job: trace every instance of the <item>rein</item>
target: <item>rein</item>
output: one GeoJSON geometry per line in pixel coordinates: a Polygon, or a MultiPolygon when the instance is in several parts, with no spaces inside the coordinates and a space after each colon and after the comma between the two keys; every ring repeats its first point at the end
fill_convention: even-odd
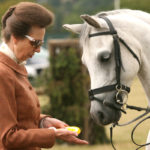
{"type": "MultiPolygon", "coordinates": [[[[116,149],[113,143],[113,128],[117,126],[121,126],[120,127],[128,125],[142,118],[148,114],[149,112],[150,114],[150,108],[144,108],[135,106],[127,105],[126,108],[132,109],[138,111],[146,111],[132,120],[126,123],[122,124],[117,123],[113,123],[110,128],[110,141],[112,146],[114,150],[116,150],[116,149]]],[[[150,116],[148,116],[138,122],[134,127],[132,130],[131,135],[131,139],[134,144],[138,146],[139,147],[135,150],[137,150],[145,146],[150,145],[150,143],[143,144],[139,144],[135,142],[134,137],[134,132],[139,125],[145,121],[145,120],[150,119],[150,116]]]]}
{"type": "MultiPolygon", "coordinates": [[[[89,34],[89,38],[97,36],[110,35],[112,35],[113,39],[114,47],[115,61],[116,69],[115,67],[116,75],[116,83],[111,85],[109,85],[94,89],[90,89],[88,93],[89,93],[89,98],[91,101],[95,100],[110,107],[118,110],[124,112],[122,113],[126,113],[124,106],[126,108],[138,111],[145,111],[144,113],[138,116],[132,120],[126,123],[122,124],[117,123],[113,123],[111,127],[110,128],[110,141],[114,150],[116,150],[115,146],[114,146],[112,138],[113,138],[113,128],[116,126],[125,126],[130,124],[140,119],[149,113],[150,113],[150,108],[145,108],[134,106],[128,105],[127,102],[119,98],[119,95],[125,94],[127,96],[130,91],[130,88],[122,84],[120,80],[122,63],[121,55],[120,46],[119,42],[123,44],[126,48],[132,55],[137,61],[140,67],[140,61],[136,54],[134,52],[126,43],[123,39],[118,36],[117,32],[114,27],[110,20],[107,17],[103,16],[99,16],[99,18],[101,18],[105,20],[109,27],[109,31],[104,32],[100,32],[91,34],[89,34]],[[109,105],[104,103],[104,100],[97,98],[95,95],[107,92],[113,91],[115,90],[116,92],[116,96],[115,103],[118,105],[113,104],[109,105]]],[[[141,145],[136,143],[133,137],[135,129],[143,122],[148,119],[150,118],[150,116],[148,116],[137,123],[133,129],[131,134],[131,138],[133,143],[139,147],[135,150],[137,150],[147,145],[150,145],[150,143],[143,144],[141,145]]]]}

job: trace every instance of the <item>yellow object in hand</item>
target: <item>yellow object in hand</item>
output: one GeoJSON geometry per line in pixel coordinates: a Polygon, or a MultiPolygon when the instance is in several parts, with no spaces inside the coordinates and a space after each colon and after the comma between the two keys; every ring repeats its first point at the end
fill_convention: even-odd
{"type": "Polygon", "coordinates": [[[76,132],[76,133],[80,134],[81,130],[79,127],[74,126],[70,126],[65,128],[67,129],[67,130],[76,132]]]}

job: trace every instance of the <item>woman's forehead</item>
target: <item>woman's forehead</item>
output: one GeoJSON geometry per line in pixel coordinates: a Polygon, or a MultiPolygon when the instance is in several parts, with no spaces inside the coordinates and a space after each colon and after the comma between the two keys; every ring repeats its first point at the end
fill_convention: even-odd
{"type": "Polygon", "coordinates": [[[45,32],[45,28],[41,28],[36,26],[31,27],[31,30],[29,31],[29,35],[33,36],[35,38],[44,38],[45,32]]]}

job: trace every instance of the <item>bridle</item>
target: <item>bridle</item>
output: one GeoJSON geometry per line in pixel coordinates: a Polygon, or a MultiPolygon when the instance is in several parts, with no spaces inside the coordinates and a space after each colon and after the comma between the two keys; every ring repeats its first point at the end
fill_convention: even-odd
{"type": "MultiPolygon", "coordinates": [[[[115,104],[114,103],[110,105],[106,104],[104,105],[106,105],[112,108],[124,112],[122,113],[126,113],[125,108],[127,108],[139,111],[145,111],[144,113],[132,120],[128,122],[123,124],[119,124],[118,122],[112,124],[111,128],[110,129],[110,133],[111,143],[114,150],[116,150],[116,149],[113,144],[112,138],[113,134],[113,128],[116,126],[124,126],[132,123],[138,120],[146,115],[150,112],[150,108],[145,108],[133,106],[127,104],[127,101],[119,97],[124,94],[126,96],[128,96],[129,91],[130,93],[130,88],[127,86],[122,84],[120,80],[122,63],[121,55],[120,46],[119,42],[123,44],[126,48],[132,55],[137,61],[140,67],[140,61],[136,54],[134,52],[126,43],[123,39],[118,36],[118,34],[110,20],[105,16],[101,16],[101,15],[97,17],[104,19],[109,27],[109,31],[89,34],[89,38],[97,36],[110,35],[112,35],[113,39],[114,47],[115,68],[116,76],[116,83],[111,85],[109,85],[94,89],[90,89],[89,92],[89,98],[91,101],[95,100],[100,102],[100,103],[104,104],[104,101],[104,100],[98,98],[94,95],[101,94],[107,92],[116,91],[115,104]]],[[[138,146],[140,146],[136,149],[139,149],[144,146],[149,145],[150,143],[143,144],[141,145],[136,143],[133,137],[134,132],[138,125],[139,125],[145,120],[150,118],[150,115],[142,120],[133,128],[131,136],[132,142],[138,146]]]]}
{"type": "Polygon", "coordinates": [[[94,89],[89,90],[89,96],[90,100],[97,100],[102,102],[103,104],[103,100],[98,99],[95,95],[100,94],[105,92],[116,91],[116,101],[115,101],[118,105],[120,107],[118,107],[115,105],[109,106],[114,108],[120,110],[125,113],[125,110],[123,108],[124,105],[126,105],[126,101],[121,100],[119,97],[119,95],[124,93],[126,96],[130,92],[130,88],[125,85],[122,84],[120,80],[121,72],[122,63],[121,56],[120,46],[119,42],[121,42],[133,56],[138,62],[140,66],[140,61],[136,54],[133,51],[124,41],[123,39],[118,36],[117,32],[113,26],[111,22],[108,18],[103,16],[99,16],[99,17],[104,19],[108,25],[109,27],[109,31],[104,32],[100,32],[92,34],[89,34],[89,38],[97,36],[108,35],[112,35],[113,39],[114,47],[115,63],[116,67],[115,69],[116,75],[116,83],[111,85],[109,85],[102,87],[94,89]]]}

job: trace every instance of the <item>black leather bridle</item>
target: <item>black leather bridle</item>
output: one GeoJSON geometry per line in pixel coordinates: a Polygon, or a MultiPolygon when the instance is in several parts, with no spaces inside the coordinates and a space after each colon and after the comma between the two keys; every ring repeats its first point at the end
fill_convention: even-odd
{"type": "MultiPolygon", "coordinates": [[[[122,84],[120,80],[122,63],[121,56],[120,46],[119,42],[123,44],[132,55],[137,61],[140,67],[140,61],[136,54],[134,52],[126,43],[123,39],[118,36],[118,34],[110,20],[105,16],[101,16],[100,14],[99,18],[101,18],[105,20],[109,27],[109,31],[104,32],[100,32],[91,34],[89,34],[89,38],[97,36],[110,35],[112,35],[113,39],[114,47],[115,63],[116,69],[115,67],[116,77],[116,83],[111,85],[109,85],[94,89],[90,89],[89,92],[89,98],[91,101],[95,100],[100,102],[100,103],[104,104],[104,100],[97,98],[95,95],[107,92],[116,91],[116,96],[115,103],[119,105],[118,106],[112,103],[111,105],[107,105],[110,107],[121,111],[125,113],[126,113],[124,106],[127,108],[139,111],[145,111],[144,113],[132,120],[124,124],[120,124],[117,122],[112,124],[110,131],[111,143],[114,150],[116,150],[116,148],[114,147],[112,139],[113,129],[116,126],[124,126],[132,123],[138,120],[146,115],[150,112],[150,108],[145,108],[128,105],[127,102],[120,98],[120,95],[125,94],[123,95],[128,95],[129,91],[130,93],[130,88],[125,85],[122,84]]],[[[143,144],[141,145],[136,143],[133,137],[134,132],[138,125],[139,125],[145,120],[150,118],[150,116],[149,116],[145,118],[138,123],[136,125],[133,129],[131,135],[132,142],[138,146],[140,146],[136,149],[139,149],[144,146],[149,145],[150,143],[143,144]]]]}
{"type": "Polygon", "coordinates": [[[122,63],[121,56],[120,46],[119,42],[121,42],[133,56],[138,62],[140,66],[140,61],[137,56],[129,46],[125,43],[123,39],[118,36],[117,32],[113,26],[111,22],[108,18],[103,16],[99,16],[99,17],[104,19],[108,25],[109,27],[109,31],[104,32],[100,32],[92,34],[89,34],[89,38],[97,36],[108,35],[112,35],[113,39],[114,47],[115,63],[116,67],[115,69],[116,75],[116,83],[111,85],[109,85],[102,87],[94,89],[89,90],[89,96],[90,100],[97,100],[102,102],[103,104],[103,100],[97,98],[95,95],[103,93],[112,91],[116,91],[116,101],[115,101],[118,105],[119,107],[118,107],[115,105],[109,106],[122,111],[123,112],[125,112],[125,110],[120,107],[123,107],[126,103],[127,102],[119,98],[119,94],[120,96],[123,92],[126,96],[130,92],[130,88],[125,85],[122,84],[120,80],[121,72],[122,63]]]}

